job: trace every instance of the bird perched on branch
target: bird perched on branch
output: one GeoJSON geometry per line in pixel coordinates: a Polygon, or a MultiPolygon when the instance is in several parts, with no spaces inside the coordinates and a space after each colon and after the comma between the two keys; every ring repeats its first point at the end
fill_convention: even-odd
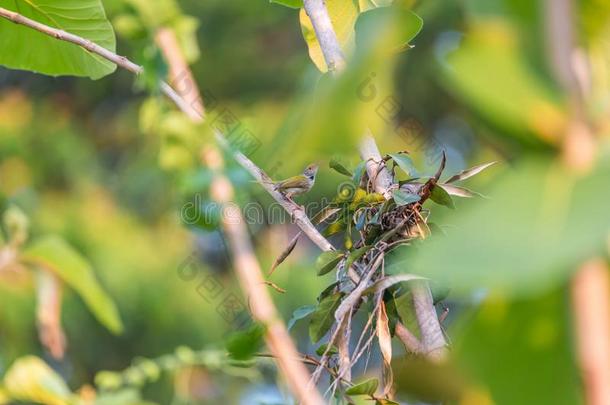
{"type": "Polygon", "coordinates": [[[311,164],[306,167],[302,174],[290,177],[284,180],[273,183],[275,191],[279,191],[286,197],[292,201],[292,197],[298,195],[303,194],[311,190],[314,184],[316,175],[318,170],[318,164],[311,164]]]}

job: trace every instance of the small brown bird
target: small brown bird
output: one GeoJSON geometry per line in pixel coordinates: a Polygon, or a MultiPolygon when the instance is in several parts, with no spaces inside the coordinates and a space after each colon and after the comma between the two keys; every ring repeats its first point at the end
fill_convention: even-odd
{"type": "Polygon", "coordinates": [[[298,195],[303,194],[311,190],[314,184],[316,175],[318,170],[318,164],[311,164],[306,167],[302,174],[290,177],[284,180],[273,183],[274,185],[274,190],[278,191],[285,195],[288,199],[292,200],[292,197],[298,195]]]}

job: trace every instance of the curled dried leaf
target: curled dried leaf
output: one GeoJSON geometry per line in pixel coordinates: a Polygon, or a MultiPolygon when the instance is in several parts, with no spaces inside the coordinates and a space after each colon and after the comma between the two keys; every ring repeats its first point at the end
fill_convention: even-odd
{"type": "Polygon", "coordinates": [[[266,280],[262,282],[264,283],[264,284],[269,286],[276,290],[278,292],[284,294],[282,293],[286,293],[286,290],[280,287],[276,284],[270,281],[266,280]]]}
{"type": "Polygon", "coordinates": [[[489,167],[498,162],[495,161],[475,166],[469,169],[464,170],[454,175],[448,179],[445,183],[451,183],[457,181],[465,180],[478,174],[489,167]]]}
{"type": "Polygon", "coordinates": [[[450,195],[455,196],[466,198],[471,198],[477,196],[482,197],[484,196],[480,194],[465,188],[444,183],[436,185],[440,187],[444,190],[450,195]]]}
{"type": "Polygon", "coordinates": [[[291,241],[284,251],[282,252],[274,262],[268,274],[271,275],[274,271],[292,252],[296,246],[299,238],[303,232],[299,231],[291,241]]]}
{"type": "Polygon", "coordinates": [[[391,364],[392,358],[392,352],[391,335],[389,326],[389,322],[384,302],[382,301],[379,306],[377,314],[377,335],[384,365],[383,372],[384,385],[383,394],[385,396],[389,393],[392,387],[393,381],[391,364]]]}

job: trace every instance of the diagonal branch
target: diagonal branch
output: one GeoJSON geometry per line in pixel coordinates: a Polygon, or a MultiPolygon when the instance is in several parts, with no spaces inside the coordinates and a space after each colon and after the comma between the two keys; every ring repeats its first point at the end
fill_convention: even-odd
{"type": "MultiPolygon", "coordinates": [[[[306,214],[305,210],[298,205],[288,199],[281,193],[275,190],[271,178],[260,168],[246,156],[241,152],[233,150],[233,157],[245,170],[249,172],[260,185],[292,216],[293,220],[301,229],[321,250],[326,251],[335,250],[328,240],[322,236],[312,223],[306,214]]],[[[220,144],[227,148],[231,148],[222,134],[217,133],[217,139],[220,144]]]]}
{"type": "MultiPolygon", "coordinates": [[[[253,316],[258,321],[264,324],[266,328],[265,338],[267,345],[275,357],[292,392],[301,404],[321,405],[324,401],[316,389],[306,389],[310,376],[304,364],[298,360],[298,352],[282,320],[278,315],[274,304],[265,286],[261,268],[253,249],[244,218],[238,210],[230,216],[222,215],[222,227],[231,247],[234,265],[241,288],[251,299],[249,301],[253,316]]],[[[204,107],[192,73],[181,52],[174,32],[164,27],[157,32],[156,41],[169,64],[171,79],[175,80],[182,75],[190,82],[188,87],[182,87],[182,99],[189,99],[193,107],[200,114],[188,116],[195,122],[203,121],[204,107]]],[[[223,159],[217,148],[209,147],[202,152],[202,158],[208,167],[215,172],[211,186],[211,195],[214,200],[224,206],[232,201],[234,193],[232,185],[223,173],[223,159]]]]}

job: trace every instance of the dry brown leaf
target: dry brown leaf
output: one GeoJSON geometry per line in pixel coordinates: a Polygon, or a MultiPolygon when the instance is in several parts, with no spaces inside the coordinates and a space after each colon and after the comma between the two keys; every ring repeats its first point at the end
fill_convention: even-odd
{"type": "Polygon", "coordinates": [[[278,257],[273,264],[268,274],[270,276],[275,270],[292,252],[296,246],[299,238],[303,232],[299,231],[291,241],[287,247],[278,257]]]}
{"type": "Polygon", "coordinates": [[[393,378],[391,365],[392,357],[392,348],[391,337],[388,318],[385,307],[385,303],[382,301],[377,314],[377,335],[384,365],[383,372],[384,387],[383,390],[383,396],[388,395],[391,391],[393,383],[393,378]]]}
{"type": "Polygon", "coordinates": [[[55,275],[42,269],[38,274],[37,279],[37,319],[39,338],[41,342],[54,358],[61,359],[65,353],[66,341],[65,335],[61,325],[61,305],[62,287],[60,282],[55,275]]]}
{"type": "Polygon", "coordinates": [[[286,290],[280,287],[276,284],[270,281],[263,281],[263,283],[271,287],[277,291],[278,292],[283,293],[281,294],[286,293],[286,290]]]}

